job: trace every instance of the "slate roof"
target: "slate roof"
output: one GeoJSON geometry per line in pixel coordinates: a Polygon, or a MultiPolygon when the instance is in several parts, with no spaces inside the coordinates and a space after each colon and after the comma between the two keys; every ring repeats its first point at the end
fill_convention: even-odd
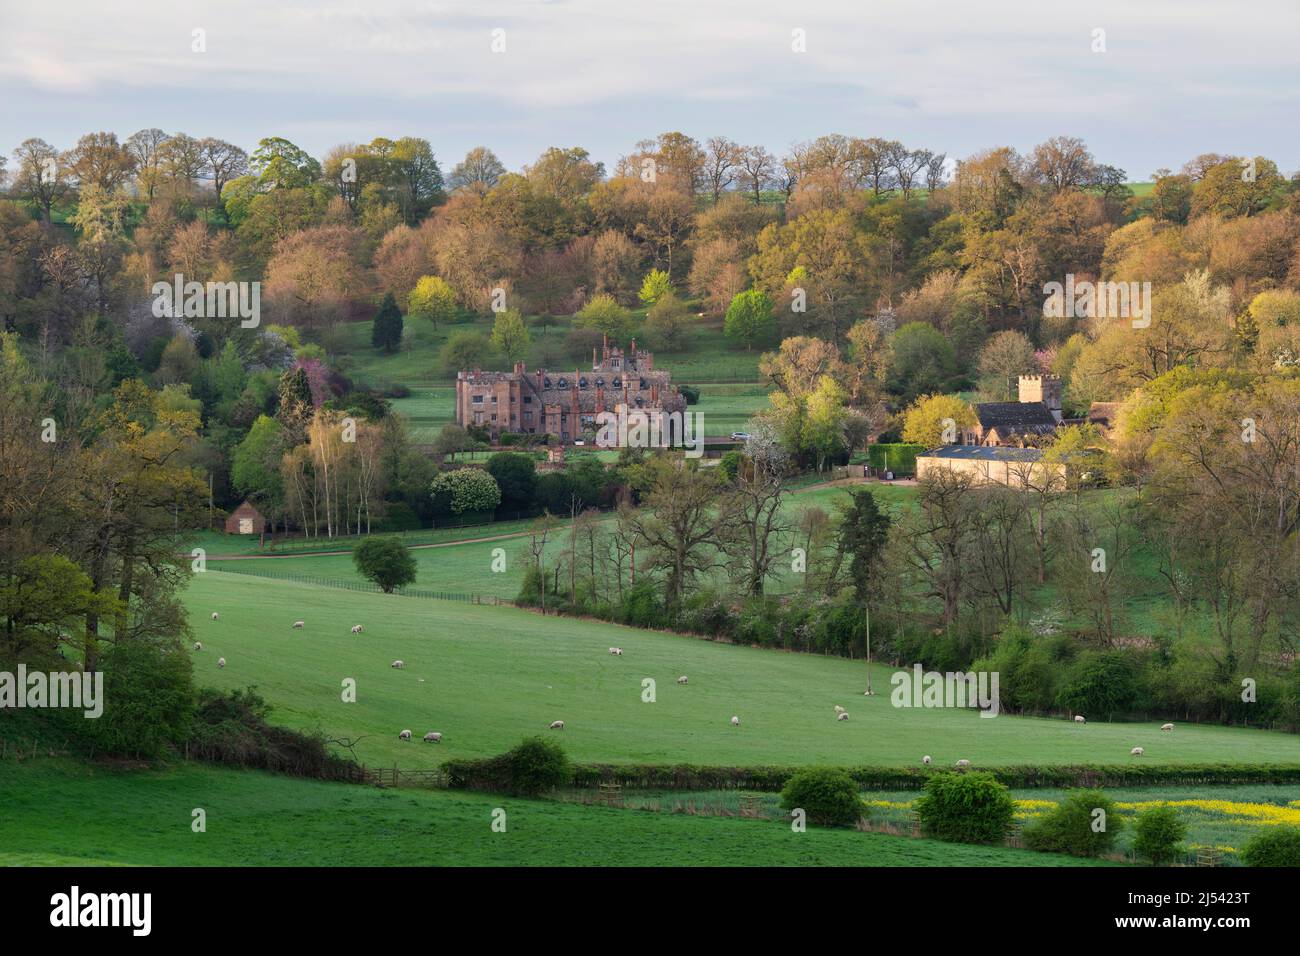
{"type": "Polygon", "coordinates": [[[1042,459],[1043,453],[1040,449],[1005,446],[947,445],[917,455],[918,458],[926,457],[934,458],[999,462],[1005,461],[1018,462],[1033,462],[1042,459]]]}
{"type": "Polygon", "coordinates": [[[1057,422],[1051,411],[1042,402],[997,402],[975,404],[974,409],[980,424],[986,431],[994,428],[1022,433],[1052,431],[1057,427],[1057,422]]]}

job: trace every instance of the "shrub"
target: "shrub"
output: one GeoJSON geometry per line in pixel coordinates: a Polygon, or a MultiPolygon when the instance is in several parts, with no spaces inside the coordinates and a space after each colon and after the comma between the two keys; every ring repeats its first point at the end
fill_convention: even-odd
{"type": "Polygon", "coordinates": [[[1136,822],[1133,849],[1138,856],[1156,865],[1165,865],[1177,858],[1183,851],[1181,844],[1187,833],[1187,827],[1175,810],[1166,806],[1156,806],[1141,813],[1136,822]]]}
{"type": "Polygon", "coordinates": [[[797,772],[786,784],[781,795],[781,807],[787,811],[802,809],[813,823],[829,826],[853,826],[863,815],[863,804],[859,798],[857,785],[845,771],[832,768],[814,768],[797,772]]]}
{"type": "Polygon", "coordinates": [[[439,510],[448,510],[459,516],[469,512],[493,512],[501,504],[502,494],[495,478],[485,470],[477,468],[463,468],[437,474],[431,486],[431,493],[439,510]]]}
{"type": "Polygon", "coordinates": [[[183,742],[188,734],[193,711],[192,667],[188,655],[177,648],[159,646],[140,639],[119,641],[102,657],[101,666],[104,676],[102,718],[87,722],[94,724],[93,736],[97,747],[110,753],[148,759],[162,756],[171,746],[183,742]]]}
{"type": "Polygon", "coordinates": [[[1242,859],[1245,864],[1252,867],[1300,867],[1300,827],[1275,825],[1264,829],[1249,841],[1242,851],[1242,859]]]}
{"type": "Polygon", "coordinates": [[[1031,849],[1046,852],[1059,852],[1082,857],[1096,857],[1113,849],[1116,837],[1122,827],[1122,821],[1115,811],[1113,801],[1100,790],[1084,790],[1070,794],[1055,808],[1029,824],[1024,831],[1025,845],[1031,849]]]}
{"type": "Polygon", "coordinates": [[[360,543],[353,551],[354,564],[363,576],[377,585],[386,593],[391,593],[397,588],[414,582],[416,578],[416,561],[398,539],[371,537],[360,543]]]}
{"type": "Polygon", "coordinates": [[[1004,840],[1014,818],[1015,804],[1007,787],[998,782],[992,774],[986,772],[936,773],[926,783],[923,796],[915,802],[924,832],[929,836],[954,842],[997,844],[1004,840]]]}
{"type": "Polygon", "coordinates": [[[563,749],[558,742],[540,737],[532,737],[524,740],[504,756],[504,763],[508,772],[507,781],[510,791],[523,795],[534,795],[572,781],[572,767],[563,749]]]}

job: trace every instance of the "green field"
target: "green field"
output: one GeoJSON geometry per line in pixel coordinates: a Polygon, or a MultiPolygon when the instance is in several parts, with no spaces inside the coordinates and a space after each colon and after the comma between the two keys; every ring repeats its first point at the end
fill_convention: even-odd
{"type": "MultiPolygon", "coordinates": [[[[513,599],[518,595],[529,556],[527,537],[467,543],[445,548],[418,548],[412,552],[417,564],[417,587],[513,599]],[[505,572],[491,572],[495,550],[504,549],[507,559],[505,572]]],[[[238,571],[266,573],[280,576],[295,575],[343,581],[363,582],[349,554],[278,557],[230,565],[210,556],[209,567],[215,570],[233,568],[238,571]]],[[[403,535],[403,540],[412,545],[512,534],[528,529],[530,522],[525,519],[472,528],[413,532],[403,535]]],[[[832,513],[839,503],[847,500],[850,491],[842,486],[825,486],[802,490],[785,500],[793,520],[801,509],[819,507],[832,513]]],[[[872,491],[894,507],[914,494],[911,487],[873,484],[872,491]]],[[[771,593],[786,593],[803,585],[802,576],[782,568],[771,584],[771,593]]],[[[563,531],[568,522],[562,519],[558,531],[552,533],[545,552],[551,561],[569,545],[563,531]]],[[[284,551],[303,546],[326,551],[350,549],[353,541],[346,539],[335,546],[327,539],[318,539],[311,543],[293,541],[284,551]]],[[[256,538],[251,544],[240,547],[224,547],[219,540],[210,544],[211,554],[256,553],[256,538]]]]}
{"type": "Polygon", "coordinates": [[[640,812],[470,793],[386,789],[318,782],[191,764],[154,771],[119,771],[54,759],[22,764],[0,761],[0,866],[170,865],[175,866],[426,866],[448,865],[557,866],[1032,866],[1081,865],[1081,860],[1012,849],[976,847],[849,830],[809,829],[801,834],[778,822],[640,812]],[[191,832],[192,811],[198,807],[206,812],[206,833],[191,832]],[[491,831],[494,809],[506,812],[506,832],[491,831]]]}
{"type": "Polygon", "coordinates": [[[550,617],[519,609],[355,592],[211,571],[193,578],[187,597],[195,632],[205,649],[194,654],[197,684],[231,690],[253,684],[276,709],[272,719],[295,728],[320,728],[332,736],[361,737],[356,756],[371,766],[429,767],[446,758],[497,754],[562,718],[566,730],[555,732],[575,760],[730,765],[916,765],[926,753],[942,768],[966,757],[977,766],[1210,762],[1300,762],[1300,736],[1249,729],[1181,724],[1173,735],[1159,732],[1159,723],[1075,725],[1065,720],[1002,716],[988,720],[969,710],[893,708],[888,698],[890,667],[875,666],[876,697],[864,698],[865,665],[859,661],[738,646],[590,621],[550,617]],[[357,703],[342,703],[340,688],[345,677],[357,680],[357,703]],[[644,677],[657,681],[657,702],[641,702],[644,677]],[[442,745],[424,745],[417,738],[435,729],[445,735],[442,745]],[[837,723],[832,708],[846,706],[852,719],[837,723]],[[416,743],[398,741],[400,729],[413,730],[416,743]],[[1134,745],[1147,749],[1142,759],[1128,756],[1134,745]],[[289,628],[297,617],[307,620],[305,631],[289,628]],[[612,644],[625,648],[621,658],[607,654],[612,644]],[[366,626],[362,636],[348,633],[355,622],[366,626]],[[681,673],[690,676],[689,686],[674,683],[681,673]],[[404,660],[405,670],[389,668],[393,659],[404,660]],[[742,717],[740,728],[728,724],[732,714],[742,717]]]}

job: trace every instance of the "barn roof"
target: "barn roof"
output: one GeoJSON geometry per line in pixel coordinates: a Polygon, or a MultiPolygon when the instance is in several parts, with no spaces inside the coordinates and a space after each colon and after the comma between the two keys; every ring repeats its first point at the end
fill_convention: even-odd
{"type": "Polygon", "coordinates": [[[1040,449],[1003,446],[947,445],[917,455],[918,459],[925,457],[958,460],[1028,462],[1039,461],[1043,455],[1040,449]]]}
{"type": "Polygon", "coordinates": [[[237,507],[230,515],[231,518],[242,517],[254,517],[261,518],[263,517],[257,509],[246,499],[242,504],[237,507]]]}

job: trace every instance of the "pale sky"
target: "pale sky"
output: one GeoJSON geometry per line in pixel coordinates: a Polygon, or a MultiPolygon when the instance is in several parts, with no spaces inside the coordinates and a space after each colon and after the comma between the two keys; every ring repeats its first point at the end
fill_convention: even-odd
{"type": "Polygon", "coordinates": [[[609,167],[641,140],[667,130],[761,144],[781,156],[791,144],[827,133],[886,137],[960,158],[987,147],[1008,144],[1024,152],[1053,134],[1082,136],[1100,161],[1123,167],[1136,182],[1203,152],[1269,156],[1289,175],[1300,167],[1299,1],[1288,0],[1101,0],[1087,3],[1052,0],[450,0],[332,0],[282,3],[264,0],[0,0],[0,153],[35,135],[66,149],[84,132],[112,129],[122,140],[143,126],[225,138],[250,151],[263,136],[283,135],[318,157],[335,144],[414,134],[429,139],[446,173],[472,145],[488,145],[514,170],[552,146],[583,146],[609,167]],[[191,52],[195,29],[206,30],[206,52],[191,52]],[[806,31],[806,53],[791,50],[794,30],[806,31]],[[494,29],[504,31],[505,52],[492,52],[494,29]],[[1105,30],[1105,52],[1092,52],[1097,29],[1105,30]]]}

